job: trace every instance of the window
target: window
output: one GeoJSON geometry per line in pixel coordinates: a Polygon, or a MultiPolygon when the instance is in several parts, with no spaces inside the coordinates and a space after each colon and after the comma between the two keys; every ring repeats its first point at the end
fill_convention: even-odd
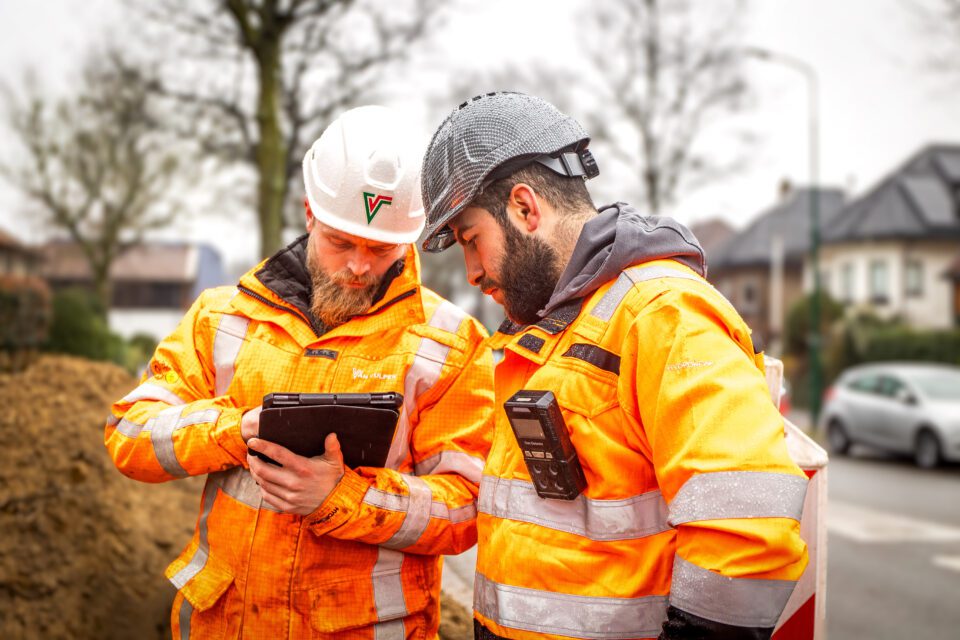
{"type": "Polygon", "coordinates": [[[905,295],[912,297],[923,296],[923,263],[918,260],[908,260],[905,267],[905,295]]]}
{"type": "Polygon", "coordinates": [[[846,263],[841,267],[840,278],[840,293],[839,297],[842,302],[851,303],[854,298],[854,263],[846,263]]]}
{"type": "Polygon", "coordinates": [[[889,282],[888,266],[886,260],[875,260],[870,263],[870,301],[877,304],[884,304],[888,302],[889,296],[889,282]]]}
{"type": "Polygon", "coordinates": [[[848,385],[849,388],[857,391],[869,393],[877,393],[879,380],[877,374],[868,374],[851,380],[848,385]]]}
{"type": "Polygon", "coordinates": [[[742,298],[743,308],[753,310],[756,306],[756,292],[753,283],[747,283],[743,285],[742,298]]]}

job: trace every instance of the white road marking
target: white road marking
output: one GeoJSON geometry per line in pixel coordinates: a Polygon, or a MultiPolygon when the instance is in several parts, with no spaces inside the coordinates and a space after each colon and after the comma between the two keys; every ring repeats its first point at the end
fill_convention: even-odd
{"type": "Polygon", "coordinates": [[[828,503],[826,520],[828,532],[853,540],[870,543],[923,542],[951,542],[960,541],[960,527],[951,526],[871,509],[838,501],[832,500],[828,503]]]}
{"type": "Polygon", "coordinates": [[[949,570],[960,572],[960,556],[935,556],[932,560],[934,565],[949,570]]]}

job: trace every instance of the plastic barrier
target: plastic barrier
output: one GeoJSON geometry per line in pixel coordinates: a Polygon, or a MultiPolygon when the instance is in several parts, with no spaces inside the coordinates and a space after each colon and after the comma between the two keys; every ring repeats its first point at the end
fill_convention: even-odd
{"type": "MultiPolygon", "coordinates": [[[[826,451],[795,425],[785,419],[785,432],[787,448],[792,458],[810,479],[801,520],[801,535],[808,546],[809,562],[783,612],[775,628],[773,640],[825,640],[827,535],[826,528],[827,484],[827,469],[828,457],[826,451]]],[[[783,375],[783,363],[777,359],[765,356],[765,365],[767,381],[774,404],[778,405],[783,375]]]]}

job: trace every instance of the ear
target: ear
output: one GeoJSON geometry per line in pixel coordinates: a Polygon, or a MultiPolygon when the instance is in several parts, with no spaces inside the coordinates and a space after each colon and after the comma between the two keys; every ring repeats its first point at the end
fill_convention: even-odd
{"type": "Polygon", "coordinates": [[[530,233],[536,232],[543,222],[541,204],[536,192],[528,185],[524,183],[517,183],[511,190],[507,205],[508,212],[516,225],[530,233]]]}
{"type": "Polygon", "coordinates": [[[313,227],[315,223],[315,219],[313,215],[310,207],[309,202],[305,196],[304,200],[306,227],[307,232],[312,232],[313,227]]]}

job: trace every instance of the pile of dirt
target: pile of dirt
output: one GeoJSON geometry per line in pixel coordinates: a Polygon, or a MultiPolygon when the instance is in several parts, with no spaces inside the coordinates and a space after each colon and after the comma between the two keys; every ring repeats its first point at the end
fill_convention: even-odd
{"type": "Polygon", "coordinates": [[[110,404],[136,386],[136,380],[114,365],[61,356],[43,356],[23,373],[0,376],[0,596],[0,638],[169,638],[169,609],[175,591],[163,576],[163,569],[192,535],[202,478],[148,487],[125,478],[115,468],[103,445],[103,426],[110,404]]]}
{"type": "MultiPolygon", "coordinates": [[[[0,601],[0,639],[62,638],[136,639],[169,638],[169,611],[175,591],[162,572],[192,535],[204,478],[193,478],[152,486],[134,482],[117,472],[103,445],[103,426],[110,404],[136,386],[136,380],[117,366],[62,356],[44,356],[20,374],[0,374],[0,601]]],[[[472,638],[470,613],[449,598],[443,599],[441,638],[448,640],[472,638]]]]}

